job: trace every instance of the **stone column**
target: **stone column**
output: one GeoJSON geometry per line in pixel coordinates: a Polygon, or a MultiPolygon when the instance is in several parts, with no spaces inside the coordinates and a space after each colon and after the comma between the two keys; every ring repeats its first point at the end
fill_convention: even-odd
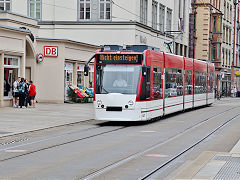
{"type": "Polygon", "coordinates": [[[3,106],[4,102],[3,104],[4,89],[4,53],[3,53],[1,54],[0,55],[0,107],[4,107],[3,106]]]}
{"type": "Polygon", "coordinates": [[[26,62],[25,53],[24,55],[20,57],[20,76],[21,78],[25,78],[25,74],[26,62]]]}
{"type": "Polygon", "coordinates": [[[77,86],[77,62],[74,62],[73,65],[73,85],[76,86],[77,86]]]}

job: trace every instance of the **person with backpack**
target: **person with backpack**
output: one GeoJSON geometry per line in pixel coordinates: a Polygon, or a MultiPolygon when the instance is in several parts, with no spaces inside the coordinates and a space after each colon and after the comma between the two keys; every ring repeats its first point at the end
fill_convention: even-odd
{"type": "Polygon", "coordinates": [[[34,86],[33,81],[30,81],[29,90],[29,98],[31,102],[31,106],[34,107],[35,107],[35,103],[36,89],[35,84],[34,86]]]}
{"type": "Polygon", "coordinates": [[[21,109],[24,105],[25,107],[26,92],[27,87],[24,81],[24,78],[21,78],[21,80],[18,85],[19,100],[19,105],[21,109]]]}

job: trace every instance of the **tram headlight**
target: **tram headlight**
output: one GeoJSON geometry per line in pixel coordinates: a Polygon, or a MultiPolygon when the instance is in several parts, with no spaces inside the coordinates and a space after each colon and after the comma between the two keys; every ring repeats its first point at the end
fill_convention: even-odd
{"type": "Polygon", "coordinates": [[[101,100],[97,100],[97,104],[99,107],[102,103],[102,101],[101,100]]]}
{"type": "Polygon", "coordinates": [[[130,104],[130,106],[134,105],[134,103],[131,99],[128,103],[129,106],[130,104]]]}

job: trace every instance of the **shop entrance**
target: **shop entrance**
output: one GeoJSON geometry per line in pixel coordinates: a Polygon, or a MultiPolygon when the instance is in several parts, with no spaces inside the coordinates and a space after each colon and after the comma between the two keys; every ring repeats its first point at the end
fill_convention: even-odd
{"type": "Polygon", "coordinates": [[[4,59],[4,96],[7,97],[11,97],[12,95],[12,87],[13,83],[20,75],[20,69],[19,65],[20,63],[20,59],[19,57],[9,56],[5,56],[4,59]]]}

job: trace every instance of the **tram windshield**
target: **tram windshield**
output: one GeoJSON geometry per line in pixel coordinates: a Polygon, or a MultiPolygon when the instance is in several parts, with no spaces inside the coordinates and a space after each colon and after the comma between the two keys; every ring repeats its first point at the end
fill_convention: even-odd
{"type": "Polygon", "coordinates": [[[140,74],[141,66],[139,65],[97,65],[96,72],[96,93],[99,94],[117,93],[126,94],[136,94],[137,92],[137,88],[140,74]]]}

